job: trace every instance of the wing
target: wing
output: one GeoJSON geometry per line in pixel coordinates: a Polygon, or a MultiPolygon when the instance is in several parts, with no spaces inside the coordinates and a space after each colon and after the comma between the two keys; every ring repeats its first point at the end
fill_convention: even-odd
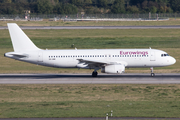
{"type": "Polygon", "coordinates": [[[77,59],[79,62],[77,66],[77,67],[84,68],[88,68],[92,69],[97,68],[102,68],[103,66],[110,65],[121,65],[121,64],[125,66],[127,66],[127,62],[121,61],[116,61],[112,62],[100,60],[95,60],[81,59],[77,59]]]}

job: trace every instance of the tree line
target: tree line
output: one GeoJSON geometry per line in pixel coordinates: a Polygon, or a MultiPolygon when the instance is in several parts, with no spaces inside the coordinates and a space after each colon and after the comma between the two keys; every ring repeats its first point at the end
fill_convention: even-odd
{"type": "Polygon", "coordinates": [[[180,11],[180,0],[0,0],[0,14],[23,14],[25,10],[30,10],[32,14],[75,14],[83,12],[83,13],[88,14],[126,14],[131,13],[129,14],[136,13],[150,13],[148,12],[155,13],[179,13],[180,11]]]}

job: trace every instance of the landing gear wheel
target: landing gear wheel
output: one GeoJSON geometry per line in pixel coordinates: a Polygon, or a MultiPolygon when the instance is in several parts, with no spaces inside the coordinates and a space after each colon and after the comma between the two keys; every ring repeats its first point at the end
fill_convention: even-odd
{"type": "Polygon", "coordinates": [[[97,77],[98,73],[95,71],[92,72],[92,77],[97,77]]]}
{"type": "Polygon", "coordinates": [[[153,73],[151,73],[151,77],[154,77],[156,75],[153,73]]]}

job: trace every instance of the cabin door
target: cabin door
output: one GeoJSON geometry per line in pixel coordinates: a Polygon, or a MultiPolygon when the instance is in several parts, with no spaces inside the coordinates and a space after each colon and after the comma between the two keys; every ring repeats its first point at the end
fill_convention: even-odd
{"type": "Polygon", "coordinates": [[[43,52],[38,52],[38,62],[43,62],[43,52]]]}

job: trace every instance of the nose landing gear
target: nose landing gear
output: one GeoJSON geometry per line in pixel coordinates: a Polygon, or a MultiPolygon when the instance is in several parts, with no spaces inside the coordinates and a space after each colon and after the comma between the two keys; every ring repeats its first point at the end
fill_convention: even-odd
{"type": "Polygon", "coordinates": [[[153,72],[153,67],[149,68],[151,69],[151,77],[154,77],[155,75],[153,72]]]}

